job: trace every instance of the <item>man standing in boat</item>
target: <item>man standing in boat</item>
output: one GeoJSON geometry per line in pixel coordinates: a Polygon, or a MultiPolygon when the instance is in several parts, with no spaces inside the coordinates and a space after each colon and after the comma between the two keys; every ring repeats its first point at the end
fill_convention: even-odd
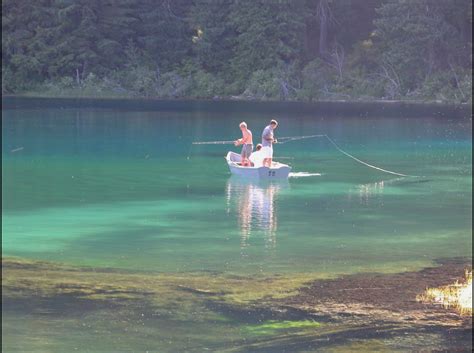
{"type": "Polygon", "coordinates": [[[253,149],[253,145],[252,132],[247,128],[247,124],[244,122],[240,122],[239,126],[242,132],[243,138],[239,139],[234,142],[235,146],[243,145],[241,153],[241,166],[249,166],[251,165],[249,159],[249,158],[252,153],[253,149]]]}
{"type": "Polygon", "coordinates": [[[263,156],[263,166],[271,167],[273,155],[273,150],[272,145],[278,141],[274,137],[273,130],[276,129],[278,125],[277,121],[273,119],[268,126],[265,127],[262,134],[262,147],[261,152],[263,156]]]}

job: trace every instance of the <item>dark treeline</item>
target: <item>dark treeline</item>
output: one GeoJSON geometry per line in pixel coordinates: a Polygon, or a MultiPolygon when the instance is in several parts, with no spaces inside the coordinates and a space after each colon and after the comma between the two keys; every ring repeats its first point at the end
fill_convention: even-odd
{"type": "Polygon", "coordinates": [[[31,93],[51,95],[171,97],[237,97],[249,99],[301,100],[354,100],[393,99],[456,102],[471,102],[472,70],[472,0],[201,0],[2,0],[2,93],[31,93]]]}

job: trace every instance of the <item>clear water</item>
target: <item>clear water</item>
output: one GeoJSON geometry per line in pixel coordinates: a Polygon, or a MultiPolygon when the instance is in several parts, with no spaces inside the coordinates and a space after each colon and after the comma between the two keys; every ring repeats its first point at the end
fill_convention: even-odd
{"type": "MultiPolygon", "coordinates": [[[[313,272],[321,275],[373,271],[399,271],[420,268],[439,258],[471,255],[472,167],[471,120],[445,117],[389,118],[324,117],[317,114],[268,114],[234,110],[215,112],[197,111],[179,112],[83,108],[67,109],[4,109],[2,120],[3,207],[2,211],[3,255],[60,262],[75,265],[164,272],[212,271],[247,275],[313,272]],[[245,120],[254,134],[254,144],[271,116],[280,122],[276,137],[326,133],[345,150],[361,159],[386,169],[419,176],[415,178],[401,178],[368,168],[341,154],[324,139],[308,139],[275,146],[275,159],[291,165],[295,174],[287,181],[272,183],[244,181],[231,177],[223,157],[228,150],[239,151],[232,145],[192,145],[193,141],[231,140],[239,136],[238,122],[245,120]]],[[[21,318],[14,316],[7,323],[14,326],[21,318]]],[[[47,321],[53,332],[56,323],[47,321]]],[[[173,349],[167,342],[161,349],[173,349]]]]}

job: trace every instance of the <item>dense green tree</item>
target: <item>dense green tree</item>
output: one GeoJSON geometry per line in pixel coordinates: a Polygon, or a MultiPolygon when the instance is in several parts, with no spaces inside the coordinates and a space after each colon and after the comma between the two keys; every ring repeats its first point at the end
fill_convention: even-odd
{"type": "Polygon", "coordinates": [[[236,33],[233,27],[229,25],[232,1],[211,1],[199,0],[194,2],[190,12],[189,20],[191,29],[194,31],[193,39],[193,52],[195,53],[198,64],[207,71],[216,72],[228,70],[230,61],[234,53],[234,49],[236,33]]]}
{"type": "Polygon", "coordinates": [[[157,66],[161,70],[168,70],[178,68],[184,59],[190,56],[192,47],[192,32],[189,27],[188,22],[188,13],[191,4],[189,0],[141,0],[135,2],[135,7],[140,21],[137,30],[136,42],[140,48],[142,48],[150,60],[152,64],[157,66]]]}
{"type": "MultiPolygon", "coordinates": [[[[376,31],[376,43],[380,51],[380,65],[387,78],[393,80],[400,94],[405,94],[417,88],[417,84],[429,77],[436,71],[445,70],[458,64],[467,53],[464,48],[465,44],[465,39],[459,27],[455,26],[453,20],[449,21],[449,15],[456,17],[450,10],[460,1],[454,0],[435,1],[429,0],[388,0],[376,10],[380,17],[375,21],[376,31]]],[[[458,13],[458,20],[462,20],[462,13],[458,13]]],[[[466,12],[463,16],[468,16],[466,12]]]]}
{"type": "Polygon", "coordinates": [[[17,85],[20,89],[25,88],[32,82],[39,81],[48,75],[51,60],[54,55],[54,46],[56,42],[55,27],[57,23],[55,19],[55,11],[52,0],[40,0],[36,1],[26,0],[2,0],[2,72],[9,81],[1,86],[13,91],[17,85]]]}
{"type": "Polygon", "coordinates": [[[87,95],[112,94],[157,97],[207,97],[236,95],[259,99],[416,99],[464,102],[472,100],[472,3],[468,0],[173,0],[2,0],[2,92],[44,91],[53,94],[87,95]]]}
{"type": "Polygon", "coordinates": [[[232,65],[236,76],[242,79],[247,79],[253,71],[269,69],[278,66],[291,64],[303,56],[302,50],[304,41],[305,2],[284,0],[280,1],[252,0],[242,0],[233,2],[231,16],[231,24],[237,32],[237,36],[232,65]]]}

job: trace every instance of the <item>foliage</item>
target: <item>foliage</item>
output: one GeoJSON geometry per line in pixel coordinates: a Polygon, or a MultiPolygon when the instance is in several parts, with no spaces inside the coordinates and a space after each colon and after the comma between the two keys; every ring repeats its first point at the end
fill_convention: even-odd
{"type": "Polygon", "coordinates": [[[238,96],[252,99],[293,100],[370,99],[399,99],[456,102],[471,102],[472,73],[472,2],[467,0],[368,0],[363,2],[356,0],[215,0],[117,0],[104,2],[91,0],[2,0],[2,93],[48,92],[52,95],[104,95],[158,97],[207,97],[238,96]]]}
{"type": "Polygon", "coordinates": [[[463,61],[469,54],[466,50],[467,43],[462,33],[466,14],[457,13],[454,17],[452,10],[461,7],[468,9],[468,1],[447,0],[439,2],[428,0],[416,0],[412,1],[396,0],[387,0],[376,12],[381,16],[375,20],[376,32],[376,42],[381,50],[379,63],[387,79],[391,80],[399,95],[406,95],[418,88],[419,84],[424,82],[437,72],[448,71],[452,65],[463,61]]]}
{"type": "Polygon", "coordinates": [[[223,79],[219,78],[214,75],[203,70],[197,70],[192,76],[192,81],[190,91],[190,95],[194,97],[212,97],[220,95],[225,89],[225,84],[223,79]]]}

